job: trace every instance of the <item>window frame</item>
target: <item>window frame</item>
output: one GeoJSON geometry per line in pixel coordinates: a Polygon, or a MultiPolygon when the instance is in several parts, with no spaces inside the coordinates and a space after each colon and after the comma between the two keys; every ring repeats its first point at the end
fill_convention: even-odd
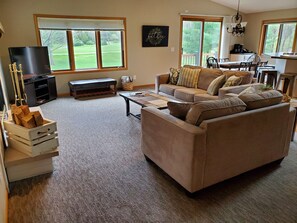
{"type": "Polygon", "coordinates": [[[264,54],[264,49],[266,37],[267,29],[268,29],[268,25],[273,24],[280,24],[280,26],[278,36],[277,45],[275,54],[279,53],[278,50],[280,46],[281,38],[279,38],[281,34],[280,34],[282,31],[283,24],[288,23],[296,23],[295,33],[294,36],[293,41],[292,52],[293,52],[297,51],[296,45],[297,39],[297,18],[288,18],[286,19],[281,19],[267,20],[263,20],[262,22],[260,36],[258,51],[259,56],[260,55],[264,54]]]}
{"type": "Polygon", "coordinates": [[[221,23],[220,30],[220,36],[219,43],[218,48],[219,46],[218,53],[218,57],[219,57],[221,49],[222,34],[223,22],[223,17],[204,16],[197,16],[185,15],[181,15],[180,18],[180,41],[179,46],[180,44],[179,51],[179,67],[181,67],[182,61],[182,57],[183,51],[182,46],[183,28],[183,21],[198,21],[202,22],[201,33],[200,58],[200,65],[197,66],[202,66],[202,62],[203,56],[202,57],[203,50],[204,32],[205,21],[206,22],[219,22],[221,23]]]}
{"type": "MultiPolygon", "coordinates": [[[[102,59],[101,55],[102,53],[101,49],[100,30],[95,30],[96,46],[97,68],[83,69],[76,69],[75,67],[74,48],[72,30],[65,30],[66,32],[68,48],[69,58],[70,69],[64,70],[60,70],[52,71],[52,75],[61,74],[86,73],[97,72],[115,71],[122,70],[128,70],[127,55],[127,44],[126,17],[107,17],[85,16],[70,16],[60,15],[38,14],[33,14],[35,28],[37,43],[40,47],[42,45],[41,40],[40,30],[38,24],[38,18],[48,18],[71,19],[85,19],[108,20],[122,20],[123,22],[124,28],[121,32],[121,47],[122,45],[121,53],[123,65],[122,67],[102,67],[102,59]]],[[[54,30],[56,29],[51,29],[54,30]]],[[[115,30],[110,30],[113,31],[115,30]]]]}

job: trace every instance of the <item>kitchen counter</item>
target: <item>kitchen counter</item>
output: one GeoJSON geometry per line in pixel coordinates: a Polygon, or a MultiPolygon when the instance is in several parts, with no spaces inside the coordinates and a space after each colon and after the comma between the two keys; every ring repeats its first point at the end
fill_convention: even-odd
{"type": "MultiPolygon", "coordinates": [[[[273,59],[275,59],[275,67],[279,74],[284,73],[297,73],[297,55],[284,55],[281,53],[277,53],[279,54],[265,54],[271,57],[273,59]]],[[[295,88],[293,93],[293,97],[296,98],[297,98],[297,88],[295,88]]],[[[297,83],[295,83],[295,86],[297,86],[297,83]]]]}
{"type": "Polygon", "coordinates": [[[297,60],[297,54],[291,55],[287,54],[283,55],[282,53],[277,53],[273,54],[266,54],[269,56],[273,59],[284,59],[293,60],[297,60]]]}

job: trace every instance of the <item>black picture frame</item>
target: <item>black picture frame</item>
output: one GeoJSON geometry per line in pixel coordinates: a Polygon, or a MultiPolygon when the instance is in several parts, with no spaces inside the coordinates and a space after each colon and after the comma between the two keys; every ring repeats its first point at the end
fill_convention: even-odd
{"type": "Polygon", "coordinates": [[[142,26],[142,47],[168,47],[169,31],[169,26],[161,26],[149,25],[146,25],[142,26]]]}

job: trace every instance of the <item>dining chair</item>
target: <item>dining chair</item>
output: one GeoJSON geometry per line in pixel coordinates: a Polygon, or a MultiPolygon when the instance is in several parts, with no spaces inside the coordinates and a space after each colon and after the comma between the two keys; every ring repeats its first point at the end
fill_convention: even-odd
{"type": "Polygon", "coordinates": [[[257,54],[255,53],[251,55],[247,60],[247,62],[251,62],[251,67],[250,65],[249,71],[253,72],[253,77],[258,79],[259,74],[258,73],[258,67],[260,62],[261,64],[261,57],[257,54]]]}
{"type": "Polygon", "coordinates": [[[240,62],[240,66],[239,66],[238,70],[249,71],[251,70],[252,62],[240,62]]]}
{"type": "Polygon", "coordinates": [[[260,61],[261,63],[261,57],[257,54],[255,53],[251,55],[247,60],[247,62],[251,62],[255,64],[259,63],[260,61]]]}
{"type": "Polygon", "coordinates": [[[207,68],[219,68],[218,60],[214,57],[208,57],[207,60],[207,68]]]}

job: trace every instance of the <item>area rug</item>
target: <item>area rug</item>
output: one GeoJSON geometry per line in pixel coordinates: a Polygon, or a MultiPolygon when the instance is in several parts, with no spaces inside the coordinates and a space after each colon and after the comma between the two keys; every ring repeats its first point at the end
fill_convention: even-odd
{"type": "MultiPolygon", "coordinates": [[[[145,160],[140,148],[141,130],[141,122],[133,117],[125,117],[125,104],[123,98],[116,96],[86,100],[76,100],[72,98],[60,98],[41,106],[45,117],[57,121],[60,146],[60,156],[54,158],[54,173],[16,182],[11,184],[11,193],[9,197],[9,222],[32,223],[38,223],[103,222],[271,222],[297,222],[297,151],[296,142],[291,143],[290,153],[280,165],[270,165],[249,172],[215,185],[198,193],[195,198],[187,197],[183,188],[155,165],[149,163],[145,160]]],[[[135,105],[131,107],[133,112],[139,112],[140,107],[135,105]]]]}

